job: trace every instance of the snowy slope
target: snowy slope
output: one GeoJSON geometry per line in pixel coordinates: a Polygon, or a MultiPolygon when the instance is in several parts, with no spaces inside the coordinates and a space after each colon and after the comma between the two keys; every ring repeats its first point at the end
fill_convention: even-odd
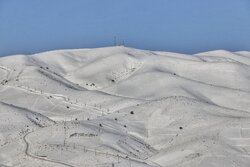
{"type": "Polygon", "coordinates": [[[250,166],[250,52],[242,52],[214,51],[190,55],[166,52],[147,51],[119,46],[94,49],[60,50],[41,53],[33,55],[17,55],[0,58],[0,166],[24,166],[30,167],[37,166],[104,167],[182,167],[191,166],[208,167],[212,166],[221,167],[239,166],[244,167],[250,166]]]}

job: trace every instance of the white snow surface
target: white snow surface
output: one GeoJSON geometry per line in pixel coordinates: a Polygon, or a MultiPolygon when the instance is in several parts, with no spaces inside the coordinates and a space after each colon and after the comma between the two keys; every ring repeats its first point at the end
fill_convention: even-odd
{"type": "Polygon", "coordinates": [[[74,167],[250,167],[250,52],[231,52],[220,50],[191,55],[166,52],[147,51],[119,46],[104,48],[51,51],[32,55],[17,55],[0,58],[0,166],[7,167],[15,166],[30,167],[61,167],[65,166],[74,167]]]}

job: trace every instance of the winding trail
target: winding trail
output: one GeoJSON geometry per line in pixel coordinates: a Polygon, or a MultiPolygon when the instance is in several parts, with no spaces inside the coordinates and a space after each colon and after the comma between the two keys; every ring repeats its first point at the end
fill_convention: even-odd
{"type": "Polygon", "coordinates": [[[37,156],[30,153],[29,151],[30,145],[28,139],[27,141],[27,136],[31,133],[33,132],[31,132],[27,133],[26,135],[24,135],[23,139],[26,145],[25,154],[30,157],[36,159],[43,161],[46,161],[51,163],[63,165],[69,167],[76,167],[74,166],[64,162],[59,161],[46,158],[37,156]]]}

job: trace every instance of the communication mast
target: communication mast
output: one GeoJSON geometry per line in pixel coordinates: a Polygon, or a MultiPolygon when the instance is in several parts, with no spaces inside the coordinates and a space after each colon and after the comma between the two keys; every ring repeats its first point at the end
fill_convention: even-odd
{"type": "Polygon", "coordinates": [[[114,38],[114,46],[117,46],[117,40],[115,35],[114,38]]]}

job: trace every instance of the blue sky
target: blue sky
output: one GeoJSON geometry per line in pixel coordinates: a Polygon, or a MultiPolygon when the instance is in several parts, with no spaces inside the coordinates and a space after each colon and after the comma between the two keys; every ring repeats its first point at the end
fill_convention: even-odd
{"type": "Polygon", "coordinates": [[[186,53],[194,53],[211,50],[219,49],[223,49],[231,51],[246,50],[250,50],[250,0],[0,0],[0,56],[15,54],[29,54],[49,50],[73,48],[100,47],[113,45],[113,39],[116,35],[118,42],[124,40],[127,46],[144,49],[168,51],[186,53]]]}

